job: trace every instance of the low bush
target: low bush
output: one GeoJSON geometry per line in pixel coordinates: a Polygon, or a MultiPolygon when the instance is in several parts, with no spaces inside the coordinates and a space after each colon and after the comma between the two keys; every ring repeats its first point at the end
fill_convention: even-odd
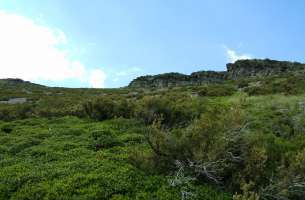
{"type": "Polygon", "coordinates": [[[252,121],[248,121],[247,113],[238,105],[218,105],[208,107],[200,118],[195,120],[185,128],[167,130],[161,125],[162,119],[156,121],[146,132],[146,139],[151,148],[152,153],[147,153],[133,158],[133,162],[142,168],[150,169],[152,167],[157,171],[165,174],[183,170],[184,176],[193,178],[195,180],[202,183],[210,183],[224,186],[233,193],[237,193],[233,199],[293,199],[300,200],[305,191],[305,173],[303,165],[304,149],[304,134],[302,118],[304,111],[292,107],[286,111],[284,115],[279,115],[277,112],[269,113],[268,122],[264,121],[261,127],[251,125],[252,121]],[[277,134],[285,132],[288,134],[277,134]],[[288,130],[285,124],[288,124],[288,130]],[[298,139],[300,143],[296,143],[298,139]]]}
{"type": "Polygon", "coordinates": [[[258,84],[252,85],[247,86],[244,91],[248,93],[250,95],[261,95],[276,94],[293,95],[304,94],[304,92],[305,76],[301,74],[296,76],[297,75],[288,75],[281,77],[267,77],[263,79],[257,81],[258,84]]]}
{"type": "Polygon", "coordinates": [[[148,125],[153,123],[157,118],[162,119],[161,121],[162,125],[169,127],[177,126],[178,127],[185,126],[191,122],[191,121],[199,116],[203,109],[204,105],[197,102],[193,100],[188,97],[166,97],[168,96],[161,97],[158,96],[154,97],[148,97],[144,98],[138,103],[136,113],[136,117],[140,120],[144,121],[144,123],[148,125]]]}
{"type": "Polygon", "coordinates": [[[14,125],[10,124],[5,124],[1,126],[1,131],[5,132],[6,133],[11,133],[14,129],[14,125]]]}
{"type": "Polygon", "coordinates": [[[115,134],[108,130],[95,130],[97,131],[92,131],[91,135],[93,139],[93,147],[95,150],[99,150],[105,148],[110,148],[116,146],[122,145],[122,143],[117,137],[115,134]]]}
{"type": "Polygon", "coordinates": [[[202,86],[199,90],[198,94],[201,96],[209,96],[213,97],[224,96],[228,96],[232,95],[237,91],[235,87],[231,86],[232,85],[221,84],[217,85],[214,84],[210,85],[202,86]]]}
{"type": "Polygon", "coordinates": [[[133,116],[134,108],[134,104],[127,100],[113,99],[106,97],[102,97],[104,98],[100,98],[86,102],[83,105],[84,110],[87,116],[88,116],[93,119],[98,120],[102,120],[111,119],[115,117],[122,117],[129,118],[133,116]]]}
{"type": "Polygon", "coordinates": [[[177,160],[189,168],[194,168],[191,170],[199,170],[195,167],[209,165],[211,172],[207,171],[203,171],[199,178],[202,178],[212,182],[219,182],[222,178],[226,177],[230,170],[234,170],[234,159],[236,156],[236,160],[240,156],[243,145],[240,144],[242,140],[238,131],[242,128],[242,120],[240,110],[235,110],[230,108],[220,108],[215,106],[208,112],[203,114],[201,118],[194,121],[191,125],[184,129],[176,129],[169,131],[160,129],[161,127],[160,121],[155,122],[147,131],[147,139],[154,153],[154,158],[159,164],[161,166],[159,161],[166,162],[165,166],[171,169],[175,168],[175,163],[177,160]],[[216,167],[218,171],[212,172],[214,167],[216,167]],[[231,109],[229,113],[226,109],[231,109]]]}

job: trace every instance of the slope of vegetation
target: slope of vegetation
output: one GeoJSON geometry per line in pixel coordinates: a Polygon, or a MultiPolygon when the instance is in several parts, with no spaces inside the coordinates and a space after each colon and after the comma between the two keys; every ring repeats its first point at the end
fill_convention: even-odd
{"type": "Polygon", "coordinates": [[[119,89],[81,89],[51,88],[28,84],[0,82],[0,96],[3,101],[12,98],[28,98],[27,103],[10,105],[0,103],[0,199],[182,199],[287,200],[303,200],[305,195],[305,79],[303,74],[288,74],[281,76],[242,79],[234,81],[229,80],[221,84],[209,84],[201,86],[191,86],[154,89],[123,88],[119,89]]]}
{"type": "MultiPolygon", "coordinates": [[[[128,157],[137,149],[144,151],[150,151],[145,142],[143,125],[134,120],[117,119],[103,122],[94,122],[73,117],[65,117],[50,120],[41,118],[20,120],[12,122],[1,122],[0,143],[0,199],[179,199],[180,192],[178,187],[171,187],[168,183],[167,177],[155,174],[148,174],[132,165],[128,157]]],[[[227,196],[210,187],[197,186],[193,188],[206,199],[222,199],[227,196]]]]}

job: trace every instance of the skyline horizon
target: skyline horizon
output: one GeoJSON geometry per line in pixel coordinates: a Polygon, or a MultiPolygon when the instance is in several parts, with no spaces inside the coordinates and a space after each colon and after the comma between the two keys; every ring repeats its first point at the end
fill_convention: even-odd
{"type": "Polygon", "coordinates": [[[115,87],[106,87],[102,88],[88,87],[81,87],[83,86],[77,87],[55,86],[50,86],[42,84],[39,83],[34,81],[26,80],[23,79],[18,77],[14,77],[0,78],[0,80],[15,80],[19,81],[20,80],[24,82],[29,82],[27,83],[35,84],[47,87],[59,88],[78,89],[114,89],[125,88],[127,87],[135,80],[142,77],[148,77],[161,75],[168,74],[178,74],[183,75],[190,76],[194,73],[201,72],[228,72],[227,64],[233,64],[239,61],[252,60],[256,60],[267,61],[265,60],[280,62],[287,62],[296,63],[300,64],[305,65],[305,63],[294,60],[276,60],[268,58],[250,58],[248,59],[240,59],[233,62],[230,62],[226,63],[226,70],[219,71],[215,70],[208,70],[210,69],[205,70],[201,70],[195,71],[188,73],[181,73],[176,71],[167,72],[156,74],[146,74],[140,75],[130,80],[125,86],[115,87]]]}
{"type": "Polygon", "coordinates": [[[287,60],[305,62],[303,52],[305,52],[305,27],[300,25],[305,23],[305,17],[303,13],[305,2],[300,0],[292,2],[272,0],[266,1],[237,0],[232,2],[225,0],[189,0],[171,0],[167,1],[157,0],[151,1],[131,0],[127,1],[117,0],[110,1],[104,0],[87,2],[77,1],[48,0],[38,3],[34,0],[23,1],[19,0],[0,0],[0,56],[0,77],[19,77],[23,79],[49,86],[114,88],[123,86],[128,84],[130,80],[142,75],[175,72],[186,74],[196,71],[205,70],[224,71],[226,63],[240,59],[255,58],[268,58],[276,60],[287,60]]]}

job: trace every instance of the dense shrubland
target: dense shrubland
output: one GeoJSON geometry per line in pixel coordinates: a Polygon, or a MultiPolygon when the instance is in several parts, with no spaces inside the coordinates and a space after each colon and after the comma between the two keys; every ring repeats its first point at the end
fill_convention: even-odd
{"type": "MultiPolygon", "coordinates": [[[[139,199],[150,199],[171,200],[180,199],[180,187],[173,187],[168,184],[168,178],[160,174],[149,174],[131,164],[129,157],[135,149],[150,150],[145,142],[144,134],[145,126],[136,120],[129,120],[121,118],[99,122],[95,122],[79,119],[74,117],[47,119],[41,118],[20,120],[11,122],[0,122],[0,169],[0,199],[106,199],[139,199]]],[[[213,187],[201,185],[194,186],[192,187],[203,199],[214,200],[230,199],[228,195],[213,187]]]]}
{"type": "MultiPolygon", "coordinates": [[[[44,92],[37,88],[37,93],[27,94],[31,101],[20,105],[0,105],[0,199],[182,199],[287,200],[303,200],[305,195],[305,108],[304,85],[302,75],[261,79],[247,79],[227,82],[223,85],[215,84],[177,88],[146,90],[82,90],[50,89],[52,93],[38,98],[44,92]]],[[[17,91],[10,91],[9,97],[21,97],[17,91]]]]}
{"type": "Polygon", "coordinates": [[[234,198],[239,199],[303,199],[305,192],[305,177],[304,164],[305,137],[304,133],[305,121],[305,112],[303,102],[294,102],[287,105],[280,102],[270,105],[265,105],[261,108],[255,107],[249,102],[238,100],[239,104],[225,105],[220,104],[209,106],[199,119],[195,119],[188,127],[177,129],[166,129],[162,127],[158,119],[146,130],[147,143],[151,146],[152,151],[146,154],[137,154],[131,158],[136,165],[143,169],[148,169],[152,166],[160,173],[169,174],[183,169],[184,176],[191,177],[194,183],[208,183],[220,186],[233,193],[238,193],[234,198]],[[253,119],[252,112],[259,112],[253,119]]]}
{"type": "MultiPolygon", "coordinates": [[[[267,77],[264,79],[253,80],[253,82],[248,83],[248,84],[245,88],[244,86],[245,92],[246,92],[250,95],[263,95],[274,94],[295,95],[304,94],[305,75],[294,75],[290,74],[285,77],[277,77],[279,78],[271,77],[267,77]]],[[[247,82],[246,80],[244,83],[247,82]]]]}
{"type": "Polygon", "coordinates": [[[151,124],[158,118],[162,118],[162,124],[167,127],[180,126],[184,126],[189,123],[194,119],[197,118],[204,109],[205,100],[194,100],[190,97],[176,96],[162,96],[159,95],[155,96],[150,96],[144,97],[139,100],[113,99],[110,97],[100,97],[91,101],[85,102],[83,105],[84,111],[87,117],[96,120],[102,120],[115,118],[119,117],[128,118],[135,118],[141,121],[147,125],[151,124]]]}
{"type": "Polygon", "coordinates": [[[233,85],[223,84],[214,84],[212,85],[208,85],[200,87],[198,94],[201,96],[209,96],[213,97],[222,96],[228,96],[232,95],[237,91],[236,87],[232,86],[233,85]]]}
{"type": "MultiPolygon", "coordinates": [[[[126,106],[126,113],[115,112],[114,106],[120,107],[119,101],[112,101],[112,107],[105,103],[105,108],[112,108],[112,114],[122,117],[131,117],[142,121],[148,126],[145,131],[146,140],[152,150],[148,152],[135,152],[130,158],[134,165],[145,171],[157,172],[166,175],[183,169],[183,176],[191,177],[193,184],[206,183],[222,187],[235,194],[234,199],[302,199],[305,194],[305,170],[300,166],[304,165],[305,135],[305,104],[302,98],[277,96],[252,97],[242,94],[226,99],[221,98],[215,99],[193,99],[183,96],[179,98],[167,96],[145,97],[139,101],[133,102],[131,106],[126,106]]],[[[92,109],[97,111],[100,109],[92,109]]]]}

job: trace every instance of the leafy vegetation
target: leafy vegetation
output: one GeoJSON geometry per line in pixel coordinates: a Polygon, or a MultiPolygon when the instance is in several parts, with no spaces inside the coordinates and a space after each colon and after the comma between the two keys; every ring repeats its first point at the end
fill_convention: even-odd
{"type": "MultiPolygon", "coordinates": [[[[170,187],[166,177],[155,174],[148,175],[131,164],[128,157],[135,148],[148,150],[143,138],[143,126],[136,121],[132,120],[117,119],[103,122],[94,122],[71,117],[63,117],[50,120],[41,118],[20,120],[12,122],[1,123],[2,128],[10,126],[14,129],[9,133],[1,131],[0,136],[1,143],[0,150],[0,199],[154,199],[176,199],[180,197],[179,188],[170,187]]],[[[210,187],[196,186],[195,190],[204,191],[206,196],[210,194],[220,199],[225,195],[210,187]]]]}
{"type": "Polygon", "coordinates": [[[180,87],[143,89],[132,88],[110,89],[82,89],[50,88],[23,82],[0,81],[1,100],[6,101],[12,98],[27,98],[27,103],[15,104],[0,103],[0,199],[161,199],[189,199],[280,200],[303,200],[305,195],[305,101],[303,75],[288,74],[281,76],[229,80],[222,84],[212,84],[180,87]]]}

